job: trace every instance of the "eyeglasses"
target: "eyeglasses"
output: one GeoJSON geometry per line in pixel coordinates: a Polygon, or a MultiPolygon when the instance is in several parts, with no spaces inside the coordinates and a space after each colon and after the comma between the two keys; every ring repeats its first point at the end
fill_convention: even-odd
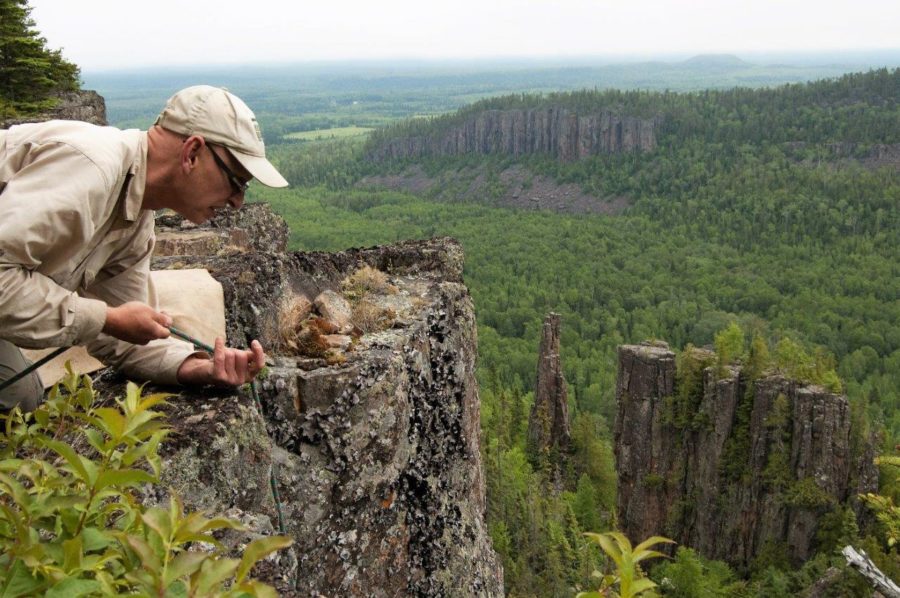
{"type": "Polygon", "coordinates": [[[225,163],[212,148],[209,144],[206,144],[210,151],[217,165],[227,176],[233,189],[235,195],[243,193],[248,189],[250,181],[242,181],[225,163]]]}

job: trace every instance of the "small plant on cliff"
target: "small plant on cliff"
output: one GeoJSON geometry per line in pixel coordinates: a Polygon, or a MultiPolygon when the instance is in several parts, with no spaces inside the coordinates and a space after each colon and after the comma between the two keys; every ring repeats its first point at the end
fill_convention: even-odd
{"type": "Polygon", "coordinates": [[[726,366],[727,366],[743,358],[744,352],[745,337],[744,332],[736,322],[731,322],[727,327],[715,335],[714,341],[717,355],[718,374],[720,378],[726,375],[726,366]]]}
{"type": "Polygon", "coordinates": [[[800,344],[787,337],[778,342],[775,348],[775,361],[778,368],[785,376],[805,382],[823,386],[830,391],[836,393],[842,392],[842,384],[835,370],[835,364],[834,357],[818,347],[811,355],[800,344]]]}
{"type": "MultiPolygon", "coordinates": [[[[894,497],[879,494],[867,493],[859,496],[860,500],[874,513],[878,524],[879,537],[888,549],[895,551],[900,547],[900,507],[894,502],[894,497]]],[[[900,457],[894,456],[884,456],[876,458],[876,463],[882,467],[894,470],[895,479],[900,479],[896,474],[900,472],[900,457]]]]}
{"type": "Polygon", "coordinates": [[[656,595],[655,589],[657,584],[644,575],[639,563],[650,558],[666,558],[664,554],[650,548],[660,543],[675,543],[671,540],[656,535],[633,547],[625,535],[619,532],[608,532],[606,533],[584,533],[587,538],[598,545],[613,562],[615,567],[614,573],[606,574],[595,572],[593,576],[601,578],[601,584],[597,591],[581,592],[575,598],[634,598],[638,597],[649,598],[656,595]],[[618,591],[614,588],[618,585],[618,591]]]}
{"type": "Polygon", "coordinates": [[[398,289],[390,283],[387,274],[373,267],[367,265],[358,269],[342,281],[341,285],[345,295],[348,299],[353,300],[362,298],[371,293],[378,294],[398,294],[398,289]]]}
{"type": "Polygon", "coordinates": [[[184,513],[180,500],[173,496],[166,507],[144,507],[136,490],[141,485],[158,483],[161,462],[156,450],[167,433],[162,412],[152,409],[165,402],[166,395],[141,396],[140,388],[129,382],[124,400],[116,400],[112,406],[97,406],[89,377],[79,377],[70,370],[63,382],[52,390],[47,401],[30,415],[17,409],[0,419],[5,426],[0,441],[0,595],[10,597],[40,595],[56,597],[92,595],[191,596],[276,596],[272,588],[247,577],[254,564],[267,555],[292,543],[287,537],[268,537],[250,542],[240,560],[225,557],[225,550],[211,534],[217,529],[241,529],[240,523],[224,518],[209,519],[198,513],[184,513]]]}
{"type": "Polygon", "coordinates": [[[704,418],[697,412],[703,396],[703,373],[706,368],[713,364],[714,358],[710,352],[696,348],[689,343],[677,357],[676,366],[677,366],[676,377],[677,382],[675,396],[667,398],[667,422],[679,428],[699,428],[704,418]]]}

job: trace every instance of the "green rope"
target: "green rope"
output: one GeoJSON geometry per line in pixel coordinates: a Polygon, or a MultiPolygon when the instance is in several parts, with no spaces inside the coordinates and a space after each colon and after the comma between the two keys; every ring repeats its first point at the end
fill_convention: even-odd
{"type": "MultiPolygon", "coordinates": [[[[277,512],[279,532],[282,534],[286,533],[281,502],[276,479],[277,469],[277,465],[273,455],[273,460],[270,475],[270,485],[277,512]]],[[[251,381],[251,390],[260,417],[263,418],[262,405],[259,396],[255,379],[251,381]]]]}
{"type": "Polygon", "coordinates": [[[47,362],[66,351],[70,347],[61,347],[52,352],[38,361],[27,367],[16,375],[1,383],[0,384],[0,392],[12,385],[32,372],[47,362]]]}

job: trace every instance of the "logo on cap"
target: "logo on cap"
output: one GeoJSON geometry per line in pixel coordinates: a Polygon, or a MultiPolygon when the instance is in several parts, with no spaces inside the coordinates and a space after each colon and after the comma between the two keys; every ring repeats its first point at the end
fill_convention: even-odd
{"type": "Polygon", "coordinates": [[[253,117],[252,121],[255,132],[257,137],[259,141],[263,141],[263,137],[259,126],[257,120],[253,117]]]}

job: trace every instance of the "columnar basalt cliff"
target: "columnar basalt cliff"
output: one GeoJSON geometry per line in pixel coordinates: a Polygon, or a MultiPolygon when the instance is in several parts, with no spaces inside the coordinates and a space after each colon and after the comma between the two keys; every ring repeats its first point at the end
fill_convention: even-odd
{"type": "MultiPolygon", "coordinates": [[[[446,238],[334,253],[283,253],[287,227],[263,205],[250,205],[236,215],[218,217],[210,227],[195,228],[170,215],[159,220],[161,242],[153,268],[206,268],[224,287],[229,345],[240,346],[257,337],[266,347],[272,364],[260,385],[261,412],[248,391],[168,389],[179,393],[168,409],[173,433],[162,447],[164,484],[176,489],[188,507],[240,518],[251,530],[225,539],[238,549],[254,535],[277,533],[279,516],[296,544],[277,559],[260,564],[255,574],[286,596],[503,596],[503,571],[491,546],[484,519],[485,491],[479,446],[479,400],[475,378],[476,332],[472,301],[462,281],[462,251],[455,241],[446,238]],[[287,301],[300,296],[315,298],[324,291],[342,292],[341,281],[364,265],[387,274],[391,292],[373,300],[393,315],[390,327],[356,337],[339,360],[286,354],[280,318],[287,301]],[[273,470],[279,495],[280,513],[269,483],[273,470]]],[[[109,391],[121,387],[117,376],[107,371],[98,384],[109,391]]]]}
{"type": "Polygon", "coordinates": [[[531,110],[488,110],[472,116],[460,123],[447,126],[428,136],[403,137],[389,140],[370,151],[370,158],[378,161],[429,156],[471,154],[504,154],[517,156],[538,153],[553,155],[564,161],[577,159],[596,154],[635,151],[649,151],[655,148],[660,119],[643,119],[605,111],[594,114],[579,114],[568,109],[551,107],[531,110]]]}
{"type": "Polygon", "coordinates": [[[851,501],[859,493],[877,489],[877,476],[871,446],[856,458],[852,453],[850,408],[846,397],[776,376],[762,378],[750,384],[737,366],[720,377],[712,366],[703,372],[702,391],[690,399],[688,412],[675,404],[677,392],[675,354],[663,343],[619,347],[615,444],[618,478],[618,510],[621,528],[636,541],[659,533],[698,550],[702,555],[746,567],[765,545],[782,547],[797,564],[813,555],[816,533],[822,516],[851,501]]]}
{"type": "Polygon", "coordinates": [[[545,452],[551,450],[565,450],[569,448],[571,437],[568,416],[567,387],[562,371],[560,356],[560,315],[551,312],[545,319],[542,329],[542,334],[539,351],[537,378],[534,403],[529,417],[528,434],[529,447],[536,452],[545,452]]]}

